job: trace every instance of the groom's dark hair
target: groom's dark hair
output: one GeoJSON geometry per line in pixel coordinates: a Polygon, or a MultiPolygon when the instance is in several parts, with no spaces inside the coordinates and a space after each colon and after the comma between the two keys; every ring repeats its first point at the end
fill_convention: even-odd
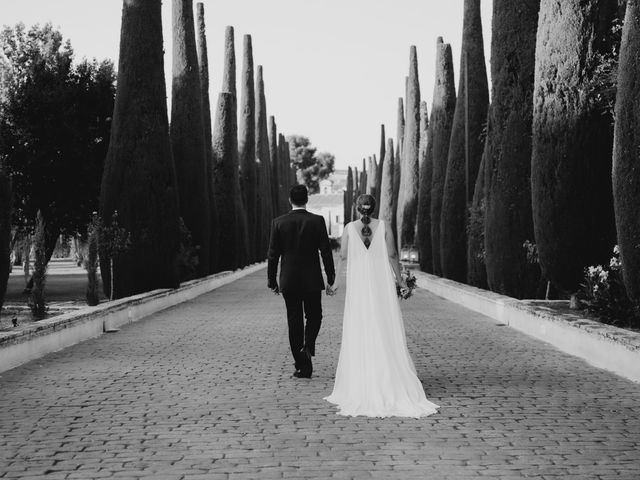
{"type": "Polygon", "coordinates": [[[292,204],[296,206],[303,206],[307,204],[308,200],[308,191],[306,185],[296,185],[291,188],[289,194],[289,198],[292,204]]]}

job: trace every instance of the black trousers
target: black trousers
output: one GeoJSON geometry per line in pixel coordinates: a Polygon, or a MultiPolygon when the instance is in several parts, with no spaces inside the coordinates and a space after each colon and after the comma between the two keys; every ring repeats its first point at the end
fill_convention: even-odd
{"type": "Polygon", "coordinates": [[[303,347],[307,347],[312,355],[315,355],[315,344],[320,328],[322,318],[321,291],[313,291],[315,292],[297,293],[283,293],[287,311],[290,347],[295,361],[296,368],[303,370],[307,367],[307,360],[304,354],[300,352],[303,347]],[[304,321],[304,317],[306,317],[306,327],[304,321]]]}

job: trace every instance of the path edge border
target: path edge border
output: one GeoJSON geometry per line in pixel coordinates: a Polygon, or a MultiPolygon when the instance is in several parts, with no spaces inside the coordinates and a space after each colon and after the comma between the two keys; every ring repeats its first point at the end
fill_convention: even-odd
{"type": "Polygon", "coordinates": [[[178,289],[159,289],[137,295],[99,304],[93,307],[84,307],[76,311],[54,316],[33,324],[27,328],[16,331],[0,332],[0,373],[17,367],[25,363],[111,331],[115,331],[125,325],[138,321],[163,310],[190,300],[266,268],[266,262],[262,262],[233,271],[226,271],[183,283],[178,289]]]}
{"type": "Polygon", "coordinates": [[[532,300],[520,300],[418,271],[412,271],[416,277],[417,286],[445,299],[491,318],[499,323],[546,342],[564,352],[582,359],[593,366],[607,370],[635,382],[640,382],[640,333],[635,332],[600,323],[583,317],[579,312],[568,314],[559,314],[543,304],[549,303],[532,300]]]}

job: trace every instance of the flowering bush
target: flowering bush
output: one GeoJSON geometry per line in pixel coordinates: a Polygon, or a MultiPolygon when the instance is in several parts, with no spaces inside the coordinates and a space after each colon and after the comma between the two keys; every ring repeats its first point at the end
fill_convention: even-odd
{"type": "Polygon", "coordinates": [[[406,289],[402,288],[398,285],[396,285],[397,293],[398,297],[402,299],[407,299],[412,296],[413,291],[416,287],[416,278],[409,270],[405,270],[402,275],[407,285],[406,289]]]}
{"type": "Polygon", "coordinates": [[[597,315],[603,323],[619,326],[640,326],[640,315],[627,296],[622,279],[622,265],[619,255],[619,248],[616,244],[613,250],[613,255],[607,268],[600,265],[586,267],[584,281],[582,285],[582,295],[587,306],[587,310],[597,315]]]}

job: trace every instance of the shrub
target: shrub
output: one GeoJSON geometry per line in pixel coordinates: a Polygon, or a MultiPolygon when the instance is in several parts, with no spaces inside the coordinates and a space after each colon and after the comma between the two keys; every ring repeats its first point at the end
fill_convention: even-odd
{"type": "Polygon", "coordinates": [[[594,313],[604,323],[616,326],[629,327],[640,327],[640,310],[633,305],[625,290],[622,275],[622,265],[619,248],[616,244],[613,250],[614,255],[610,260],[608,268],[601,265],[585,267],[584,281],[581,286],[581,294],[589,312],[594,313]]]}

